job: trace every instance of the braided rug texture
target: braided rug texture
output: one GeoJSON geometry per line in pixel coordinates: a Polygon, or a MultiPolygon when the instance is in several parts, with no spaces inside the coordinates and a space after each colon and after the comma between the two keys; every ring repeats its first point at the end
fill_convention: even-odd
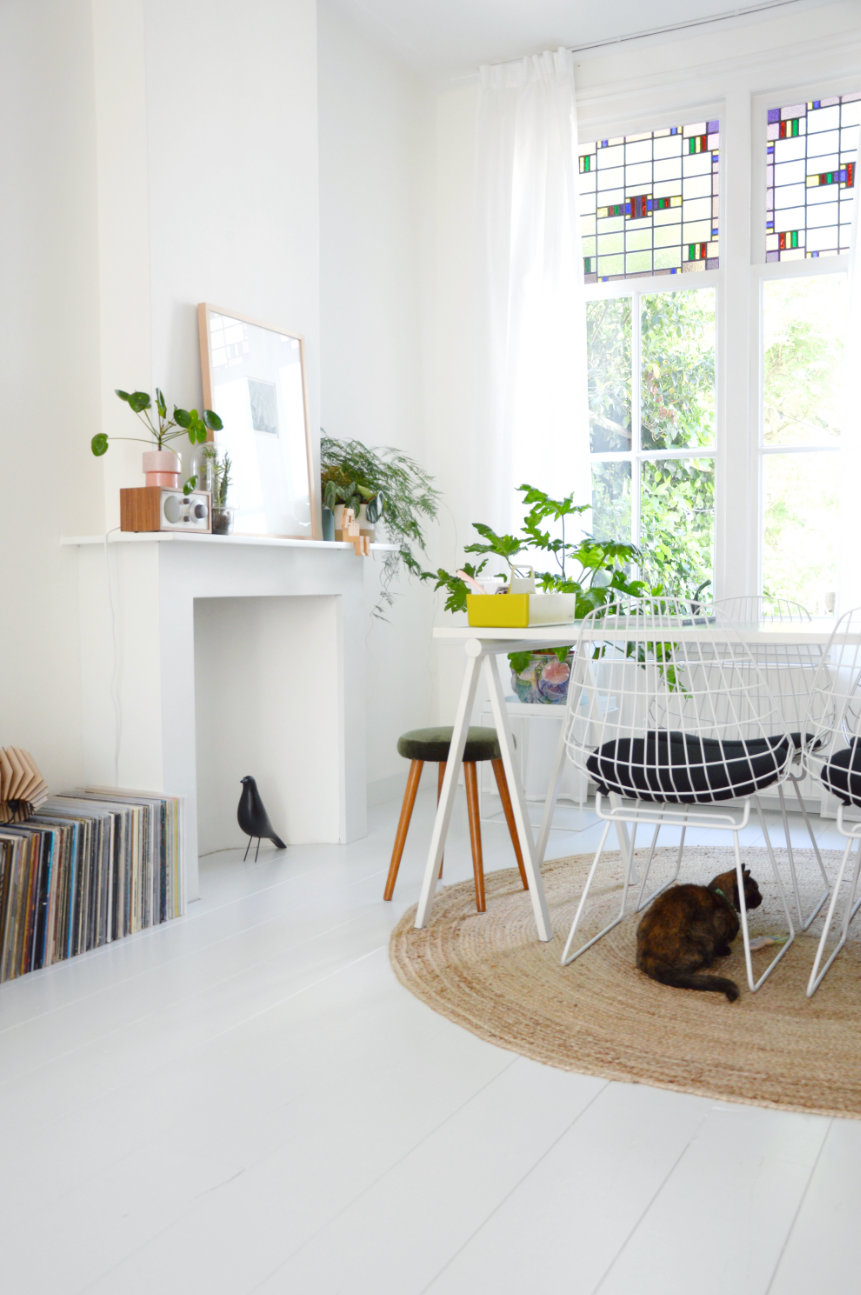
{"type": "MultiPolygon", "coordinates": [[[[657,984],[637,969],[635,962],[637,914],[630,916],[568,967],[560,966],[561,953],[592,855],[549,861],[542,870],[554,934],[550,943],[538,941],[530,901],[515,869],[487,874],[487,913],[476,914],[472,881],[437,889],[427,927],[414,930],[415,907],[403,915],[390,938],[390,960],[400,983],[431,1008],[485,1040],[526,1057],[562,1069],[732,1101],[810,1113],[861,1117],[861,944],[849,940],[811,1000],[805,993],[822,918],[796,940],[764,985],[753,994],[748,988],[740,933],[729,956],[716,961],[710,971],[733,978],[741,989],[738,1001],[730,1004],[722,994],[678,989],[657,984]]],[[[742,858],[760,884],[764,905],[749,914],[751,935],[777,933],[786,928],[765,850],[742,849],[742,858]]],[[[622,874],[618,854],[595,883],[580,934],[598,931],[618,910],[622,874]]],[[[704,883],[735,865],[732,850],[690,847],[686,851],[680,880],[704,883]]],[[[815,893],[813,852],[794,852],[807,898],[815,893]]],[[[648,886],[671,874],[675,851],[657,851],[648,886]]],[[[755,977],[776,953],[773,945],[753,953],[755,977]]],[[[822,852],[828,875],[834,876],[840,853],[822,852]]],[[[789,879],[785,852],[775,851],[782,876],[789,879]]]]}

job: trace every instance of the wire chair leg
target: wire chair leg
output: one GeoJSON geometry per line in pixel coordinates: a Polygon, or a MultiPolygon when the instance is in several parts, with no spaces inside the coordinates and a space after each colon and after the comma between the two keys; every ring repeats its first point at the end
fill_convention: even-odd
{"type": "MultiPolygon", "coordinates": [[[[830,885],[827,872],[823,863],[813,827],[807,810],[804,804],[798,778],[790,777],[801,812],[804,819],[821,876],[825,884],[824,889],[806,920],[802,914],[799,894],[796,890],[796,902],[798,909],[799,926],[802,931],[807,929],[819,912],[829,895],[830,891],[830,885]]],[[[787,820],[786,828],[787,846],[792,859],[789,828],[787,820]]],[[[782,786],[780,790],[782,800],[782,786]]]]}
{"type": "Polygon", "coordinates": [[[733,839],[736,858],[737,885],[739,893],[739,906],[748,984],[751,992],[755,992],[768,977],[791,946],[795,938],[795,930],[777,865],[760,804],[755,801],[771,865],[773,876],[779,892],[788,928],[788,933],[786,941],[758,979],[754,979],[750,945],[750,939],[747,910],[744,892],[743,873],[738,830],[733,829],[733,839]]]}
{"type": "Polygon", "coordinates": [[[861,840],[858,840],[858,855],[855,866],[853,880],[842,923],[840,937],[821,971],[820,966],[835,912],[846,867],[855,838],[847,842],[834,884],[825,920],[807,987],[807,997],[812,997],[846,940],[850,923],[861,904],[861,898],[854,902],[861,868],[861,840]]]}
{"type": "Polygon", "coordinates": [[[626,865],[619,915],[572,954],[570,951],[592,882],[605,845],[611,822],[607,820],[597,850],[583,889],[561,958],[561,965],[568,965],[622,921],[624,917],[630,880],[629,870],[626,865]]]}
{"type": "Polygon", "coordinates": [[[788,859],[790,876],[795,902],[797,916],[800,927],[804,930],[803,914],[790,829],[783,785],[778,783],[778,794],[781,816],[783,824],[788,859]]]}
{"type": "MultiPolygon", "coordinates": [[[[638,913],[643,905],[643,893],[646,889],[646,884],[649,879],[649,874],[655,858],[655,848],[658,843],[658,836],[660,832],[660,823],[656,822],[655,829],[651,835],[651,843],[649,849],[649,854],[646,858],[646,865],[642,872],[642,880],[640,884],[640,894],[637,895],[637,903],[634,912],[638,913]]],[[[655,896],[665,887],[661,886],[658,891],[654,891],[655,896]]],[[[649,899],[653,899],[654,895],[649,895],[649,899]]],[[[645,903],[650,903],[647,899],[645,903]]]]}
{"type": "Polygon", "coordinates": [[[680,873],[686,832],[686,825],[681,827],[680,838],[676,856],[676,864],[674,872],[670,878],[659,886],[644,900],[643,896],[653,858],[661,823],[656,828],[642,884],[640,888],[636,910],[640,911],[666,890],[676,883],[680,873]]]}
{"type": "MultiPolygon", "coordinates": [[[[617,839],[627,874],[635,883],[638,875],[634,855],[634,850],[637,826],[636,822],[632,824],[630,837],[628,831],[628,826],[623,820],[616,820],[617,839]]],[[[620,799],[613,793],[609,793],[608,800],[612,811],[620,807],[620,799]]],[[[600,805],[601,793],[596,793],[596,812],[601,814],[600,805]]]]}

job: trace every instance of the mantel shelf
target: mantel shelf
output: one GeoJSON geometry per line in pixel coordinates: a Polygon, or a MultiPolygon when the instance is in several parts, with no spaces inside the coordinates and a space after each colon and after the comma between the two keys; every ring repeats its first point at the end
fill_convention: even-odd
{"type": "MultiPolygon", "coordinates": [[[[106,540],[112,545],[119,543],[155,543],[214,544],[225,547],[246,546],[316,550],[347,551],[353,547],[349,542],[342,542],[255,535],[229,535],[225,536],[179,532],[125,532],[118,531],[95,536],[61,537],[61,546],[105,545],[106,540]]],[[[371,546],[371,553],[395,551],[396,546],[388,543],[375,542],[371,546]]]]}

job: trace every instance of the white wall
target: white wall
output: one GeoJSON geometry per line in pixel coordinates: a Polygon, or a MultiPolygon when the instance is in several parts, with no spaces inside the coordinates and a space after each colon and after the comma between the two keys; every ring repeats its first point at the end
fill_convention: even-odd
{"type": "MultiPolygon", "coordinates": [[[[424,407],[425,349],[423,332],[421,250],[427,243],[427,193],[431,92],[362,29],[335,0],[321,0],[318,13],[320,189],[321,424],[331,437],[359,439],[370,445],[395,445],[432,470],[433,443],[440,430],[426,420],[424,407]]],[[[403,578],[388,623],[368,620],[366,641],[368,690],[367,762],[370,783],[404,778],[404,764],[395,751],[399,732],[434,721],[434,705],[429,686],[433,600],[428,588],[403,578]]],[[[367,605],[372,608],[379,584],[372,560],[366,572],[367,605]]]]}
{"type": "Polygon", "coordinates": [[[0,551],[0,744],[28,748],[53,789],[76,781],[82,772],[76,564],[75,553],[59,548],[60,534],[98,530],[102,524],[101,474],[87,446],[99,423],[98,344],[98,252],[96,232],[96,169],[89,0],[5,0],[0,7],[0,224],[3,246],[0,268],[0,445],[3,453],[0,551]]]}
{"type": "MultiPolygon", "coordinates": [[[[313,425],[319,420],[316,69],[316,8],[314,0],[210,0],[204,7],[196,0],[5,0],[0,7],[0,97],[5,125],[0,146],[2,247],[0,387],[4,396],[0,435],[6,456],[0,526],[4,626],[0,635],[0,743],[28,747],[55,790],[82,777],[76,552],[59,548],[60,535],[97,534],[118,518],[118,486],[137,480],[140,447],[113,445],[103,461],[92,459],[88,439],[101,428],[117,436],[135,434],[130,412],[113,396],[113,387],[163,387],[170,402],[199,405],[201,392],[196,303],[205,299],[306,335],[313,425]]],[[[93,644],[110,670],[110,643],[93,644]]]]}

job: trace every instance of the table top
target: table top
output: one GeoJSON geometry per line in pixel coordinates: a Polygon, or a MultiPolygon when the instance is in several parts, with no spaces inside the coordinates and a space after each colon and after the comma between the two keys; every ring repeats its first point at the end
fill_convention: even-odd
{"type": "MultiPolygon", "coordinates": [[[[584,622],[576,621],[566,625],[540,626],[518,629],[507,627],[476,627],[463,624],[434,627],[433,637],[442,641],[461,643],[475,642],[485,651],[504,652],[562,646],[576,643],[579,639],[584,622]]],[[[807,621],[771,621],[748,625],[733,624],[733,635],[747,643],[761,643],[823,646],[831,641],[836,622],[833,618],[807,621]]],[[[727,637],[725,629],[710,621],[693,621],[689,625],[649,628],[649,637],[668,641],[720,642],[727,637]]],[[[605,642],[626,641],[631,638],[631,630],[601,628],[600,639],[605,642]]],[[[842,634],[833,640],[839,645],[854,644],[861,641],[861,636],[842,634]]]]}

